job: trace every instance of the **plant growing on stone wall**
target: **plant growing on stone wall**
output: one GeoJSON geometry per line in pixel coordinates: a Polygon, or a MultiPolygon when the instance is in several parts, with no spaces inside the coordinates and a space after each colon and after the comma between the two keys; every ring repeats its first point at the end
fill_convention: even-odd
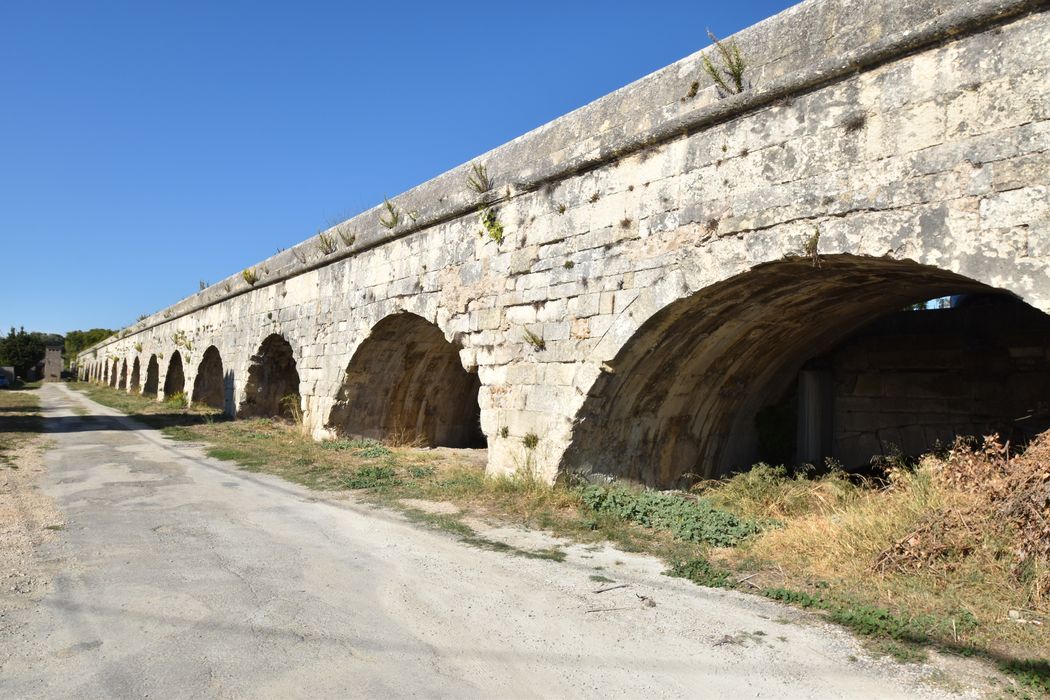
{"type": "Polygon", "coordinates": [[[137,322],[140,322],[146,320],[148,317],[148,315],[144,314],[142,315],[141,315],[137,318],[137,322]]]}
{"type": "Polygon", "coordinates": [[[542,336],[538,335],[526,327],[523,331],[523,339],[537,351],[546,349],[545,341],[542,336]]]}
{"type": "Polygon", "coordinates": [[[201,291],[205,290],[208,286],[210,286],[208,282],[200,279],[199,284],[199,290],[201,291]]]}
{"type": "Polygon", "coordinates": [[[724,42],[720,41],[709,29],[707,33],[714,44],[721,64],[717,68],[706,54],[702,56],[703,69],[711,78],[723,96],[742,93],[745,88],[744,74],[747,65],[735,40],[724,42]]]}
{"type": "Polygon", "coordinates": [[[503,242],[505,236],[504,227],[498,216],[496,209],[492,207],[481,207],[479,220],[485,232],[489,238],[499,244],[503,242]]]}
{"type": "Polygon", "coordinates": [[[821,268],[821,263],[818,251],[820,238],[821,234],[819,228],[815,228],[812,235],[806,241],[803,248],[803,255],[811,259],[814,267],[821,268]]]}
{"type": "Polygon", "coordinates": [[[292,248],[291,251],[294,258],[301,264],[305,264],[307,260],[306,254],[302,251],[297,248],[292,248]]]}
{"type": "Polygon", "coordinates": [[[320,232],[318,235],[318,248],[322,255],[328,255],[336,251],[337,246],[334,238],[324,232],[320,232]]]}
{"type": "Polygon", "coordinates": [[[538,436],[534,433],[530,432],[523,436],[522,441],[523,444],[526,449],[531,450],[535,449],[537,447],[539,440],[538,436]]]}
{"type": "Polygon", "coordinates": [[[384,227],[391,230],[398,226],[402,220],[402,213],[385,197],[384,202],[385,215],[382,213],[379,214],[379,223],[384,227]]]}
{"type": "Polygon", "coordinates": [[[231,286],[228,280],[223,283],[223,288],[225,292],[229,293],[231,290],[231,286]]]}
{"type": "Polygon", "coordinates": [[[183,347],[188,350],[192,350],[192,344],[183,330],[180,330],[175,332],[172,336],[173,343],[178,347],[183,347]]]}
{"type": "Polygon", "coordinates": [[[258,276],[255,270],[251,268],[249,268],[242,271],[242,276],[246,283],[253,287],[258,281],[258,276]]]}
{"type": "Polygon", "coordinates": [[[479,194],[486,194],[492,187],[492,182],[488,175],[486,167],[480,163],[471,163],[471,171],[467,176],[466,181],[468,188],[479,194]]]}
{"type": "Polygon", "coordinates": [[[502,426],[499,431],[499,434],[501,438],[507,438],[509,435],[509,427],[507,426],[502,426]]]}
{"type": "Polygon", "coordinates": [[[356,235],[347,228],[338,228],[337,231],[340,238],[345,246],[348,247],[352,246],[356,240],[356,235]]]}
{"type": "Polygon", "coordinates": [[[134,348],[137,353],[141,353],[143,349],[143,346],[141,342],[137,342],[134,344],[134,348]]]}

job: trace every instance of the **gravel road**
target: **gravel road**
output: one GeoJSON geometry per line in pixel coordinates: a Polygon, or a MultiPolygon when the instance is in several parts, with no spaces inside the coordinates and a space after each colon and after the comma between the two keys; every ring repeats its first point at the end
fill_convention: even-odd
{"type": "Polygon", "coordinates": [[[922,682],[929,669],[870,659],[848,634],[795,611],[758,598],[702,588],[660,575],[661,565],[648,557],[570,545],[566,562],[537,560],[474,548],[343,496],[340,500],[205,457],[199,446],[175,443],[59,384],[39,389],[51,441],[39,487],[54,500],[66,526],[34,553],[40,573],[51,579],[32,602],[6,609],[0,622],[0,697],[89,698],[430,696],[453,697],[734,697],[800,698],[945,697],[946,690],[922,682]],[[595,569],[629,586],[596,594],[595,569]]]}

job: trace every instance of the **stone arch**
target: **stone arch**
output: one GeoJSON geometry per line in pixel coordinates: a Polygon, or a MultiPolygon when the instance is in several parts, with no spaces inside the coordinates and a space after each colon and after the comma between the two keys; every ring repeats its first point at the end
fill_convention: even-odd
{"type": "MultiPolygon", "coordinates": [[[[911,304],[946,295],[1000,293],[987,284],[933,267],[894,259],[835,255],[811,259],[787,259],[758,266],[679,298],[643,320],[593,382],[574,421],[570,444],[562,458],[561,469],[607,473],[661,487],[676,486],[691,478],[717,476],[735,468],[745,468],[757,460],[756,416],[793,386],[800,392],[804,389],[800,372],[864,327],[911,304]]],[[[1050,359],[1050,327],[1044,314],[1024,304],[1026,318],[1039,338],[1033,342],[1050,359]]],[[[808,421],[825,421],[827,416],[808,416],[808,421]]],[[[985,389],[995,382],[979,383],[985,389]]]]}
{"type": "Polygon", "coordinates": [[[141,378],[141,371],[140,358],[136,355],[133,360],[130,378],[128,388],[129,392],[142,393],[141,378]]]}
{"type": "Polygon", "coordinates": [[[127,360],[125,359],[121,361],[121,367],[118,381],[117,388],[124,389],[128,389],[128,367],[127,360]]]}
{"type": "Polygon", "coordinates": [[[485,437],[480,427],[478,397],[480,383],[477,373],[468,373],[461,364],[458,347],[447,340],[438,326],[413,313],[399,313],[382,319],[356,350],[346,370],[344,380],[327,425],[339,433],[407,442],[421,442],[429,446],[464,447],[485,447],[485,437]]]}
{"type": "Polygon", "coordinates": [[[183,363],[181,355],[179,351],[175,351],[170,358],[165,376],[164,387],[164,397],[169,398],[175,394],[185,392],[185,377],[183,363]]]}
{"type": "Polygon", "coordinates": [[[152,354],[147,364],[146,376],[143,384],[142,395],[155,397],[158,395],[159,383],[159,363],[156,354],[152,354]]]}
{"type": "Polygon", "coordinates": [[[192,398],[193,404],[200,404],[220,409],[225,408],[225,381],[221,356],[216,346],[209,346],[205,351],[198,367],[194,383],[192,398]]]}
{"type": "Polygon", "coordinates": [[[119,367],[119,360],[113,360],[111,368],[109,374],[109,379],[108,383],[112,388],[117,386],[119,367]]]}
{"type": "Polygon", "coordinates": [[[278,334],[270,334],[262,343],[256,355],[252,356],[243,398],[237,414],[243,417],[261,416],[294,418],[294,411],[301,409],[300,381],[293,349],[286,339],[278,334]]]}

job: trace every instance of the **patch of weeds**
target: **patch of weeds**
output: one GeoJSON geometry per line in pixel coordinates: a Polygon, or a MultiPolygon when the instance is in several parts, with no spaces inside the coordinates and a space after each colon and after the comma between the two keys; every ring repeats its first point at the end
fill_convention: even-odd
{"type": "Polygon", "coordinates": [[[1022,660],[1014,659],[1012,660],[999,662],[998,666],[1001,671],[1017,681],[1024,689],[1034,691],[1043,695],[1050,695],[1050,661],[1043,659],[1032,659],[1022,660]]]}
{"type": "Polygon", "coordinates": [[[479,220],[488,238],[499,244],[503,242],[505,235],[504,227],[498,216],[496,209],[492,207],[483,207],[480,211],[479,220]]]}
{"type": "Polygon", "coordinates": [[[411,477],[417,479],[424,479],[432,477],[436,474],[436,468],[429,466],[414,465],[409,467],[408,472],[411,477]]]}
{"type": "Polygon", "coordinates": [[[363,439],[345,439],[328,440],[321,442],[321,448],[326,450],[343,451],[352,451],[358,456],[366,458],[375,458],[387,456],[392,454],[391,450],[380,442],[376,440],[367,438],[363,439]]]}
{"type": "Polygon", "coordinates": [[[567,206],[563,203],[558,203],[555,207],[556,212],[559,214],[565,214],[567,210],[567,206]]]}
{"type": "Polygon", "coordinates": [[[391,230],[398,226],[402,220],[402,214],[386,197],[383,205],[386,213],[379,213],[379,222],[383,227],[391,230]]]}
{"type": "Polygon", "coordinates": [[[391,467],[375,465],[360,468],[344,479],[342,483],[345,488],[353,490],[366,489],[396,485],[401,481],[391,467]]]}
{"type": "Polygon", "coordinates": [[[544,350],[546,346],[543,338],[526,327],[523,331],[523,339],[537,351],[544,350]]]}
{"type": "Polygon", "coordinates": [[[580,489],[581,500],[585,506],[598,513],[604,513],[654,529],[667,530],[680,540],[704,543],[719,547],[729,547],[737,545],[761,532],[759,523],[716,508],[707,499],[689,499],[676,494],[649,490],[637,490],[621,486],[589,485],[580,489]]]}
{"type": "Polygon", "coordinates": [[[597,191],[593,193],[589,199],[589,203],[595,203],[599,201],[601,194],[597,191]]]}
{"type": "Polygon", "coordinates": [[[705,54],[702,58],[704,71],[709,75],[723,96],[742,93],[745,89],[744,74],[747,66],[737,43],[733,40],[722,43],[709,29],[707,33],[714,44],[721,63],[721,67],[716,67],[709,57],[705,54]]]}
{"type": "Polygon", "coordinates": [[[625,229],[629,229],[632,223],[632,218],[626,217],[619,222],[620,228],[625,229]]]}
{"type": "Polygon", "coordinates": [[[187,398],[185,392],[176,392],[164,398],[165,403],[172,406],[182,408],[187,406],[187,398]]]}
{"type": "Polygon", "coordinates": [[[564,269],[573,269],[575,265],[574,261],[570,260],[566,260],[563,265],[564,269]]]}
{"type": "Polygon", "coordinates": [[[688,92],[681,99],[682,103],[687,100],[695,98],[699,91],[700,84],[699,81],[693,81],[690,86],[688,92]]]}
{"type": "Polygon", "coordinates": [[[61,531],[65,529],[65,524],[53,524],[45,526],[45,529],[53,531],[61,531]]]}
{"type": "Polygon", "coordinates": [[[246,283],[253,287],[257,283],[259,278],[257,272],[253,268],[249,268],[242,271],[242,276],[246,283]]]}
{"type": "Polygon", "coordinates": [[[318,233],[318,248],[322,255],[328,255],[334,252],[337,248],[337,247],[334,237],[323,232],[318,233]]]}
{"type": "Polygon", "coordinates": [[[468,188],[479,194],[484,194],[491,190],[492,186],[492,182],[488,175],[486,167],[480,163],[472,163],[470,173],[468,173],[466,180],[468,188]]]}
{"type": "Polygon", "coordinates": [[[352,232],[348,230],[344,230],[342,227],[337,229],[338,234],[344,245],[344,246],[349,247],[356,241],[356,235],[352,232]]]}
{"type": "Polygon", "coordinates": [[[589,576],[590,580],[599,583],[615,583],[615,580],[599,574],[593,574],[589,576]]]}
{"type": "Polygon", "coordinates": [[[307,257],[305,253],[297,248],[292,248],[291,251],[294,258],[301,264],[305,264],[307,261],[307,257]]]}
{"type": "Polygon", "coordinates": [[[812,234],[804,244],[803,251],[804,256],[810,258],[815,268],[821,268],[821,263],[818,250],[821,233],[819,228],[815,228],[812,234]]]}
{"type": "Polygon", "coordinates": [[[664,575],[687,579],[698,585],[715,588],[727,587],[729,583],[730,572],[717,567],[704,558],[698,557],[689,560],[673,562],[670,569],[664,572],[664,575]]]}
{"type": "Polygon", "coordinates": [[[525,448],[531,450],[535,449],[537,447],[539,440],[538,436],[534,433],[529,432],[522,438],[522,442],[525,448]]]}
{"type": "Polygon", "coordinates": [[[509,427],[507,426],[502,426],[499,431],[499,434],[501,438],[505,438],[509,437],[509,427]]]}
{"type": "Polygon", "coordinates": [[[267,464],[268,460],[265,456],[261,456],[257,454],[234,448],[212,447],[207,450],[207,455],[213,458],[226,461],[231,461],[236,463],[248,471],[259,471],[259,467],[267,464]]]}

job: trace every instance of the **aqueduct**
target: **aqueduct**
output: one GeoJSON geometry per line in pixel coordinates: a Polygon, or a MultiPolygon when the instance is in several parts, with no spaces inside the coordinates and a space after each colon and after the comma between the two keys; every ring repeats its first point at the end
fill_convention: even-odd
{"type": "Polygon", "coordinates": [[[748,64],[742,93],[722,94],[704,73],[699,52],[201,291],[133,325],[78,357],[81,376],[162,398],[177,391],[234,415],[277,415],[297,405],[315,438],[344,433],[383,437],[399,434],[433,445],[487,446],[491,473],[533,467],[548,479],[567,468],[615,474],[662,486],[770,460],[838,459],[852,466],[893,448],[915,453],[958,434],[997,430],[1020,438],[1050,426],[1050,20],[1047,3],[1028,0],[809,0],[734,36],[748,64]],[[938,310],[910,310],[931,299],[946,299],[938,310]]]}

